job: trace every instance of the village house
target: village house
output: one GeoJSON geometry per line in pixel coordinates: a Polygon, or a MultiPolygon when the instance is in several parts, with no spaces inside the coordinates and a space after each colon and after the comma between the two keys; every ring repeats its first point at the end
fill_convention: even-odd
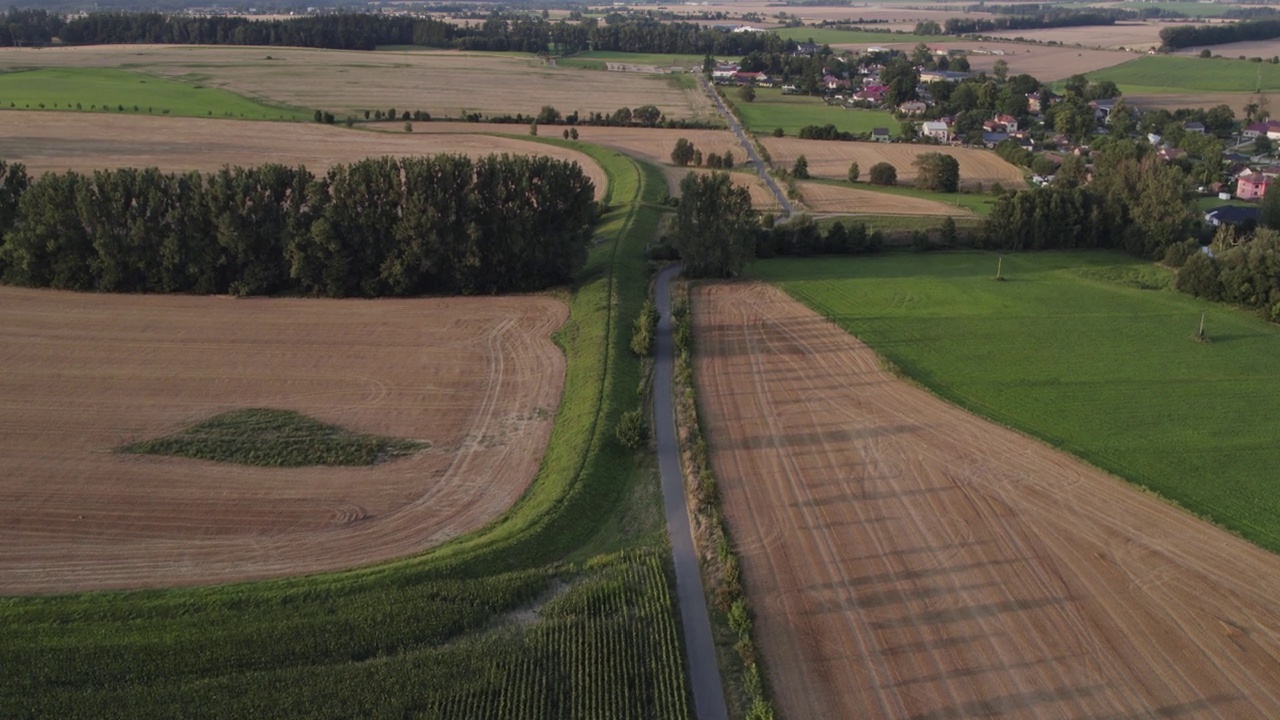
{"type": "Polygon", "coordinates": [[[949,126],[945,122],[931,121],[922,122],[921,135],[932,138],[944,143],[951,141],[951,131],[949,126]]]}
{"type": "Polygon", "coordinates": [[[713,81],[719,81],[724,82],[731,81],[738,72],[740,68],[737,64],[729,63],[719,63],[714,66],[711,75],[713,81]]]}
{"type": "Polygon", "coordinates": [[[1265,193],[1269,183],[1273,180],[1274,176],[1261,171],[1249,169],[1241,173],[1237,178],[1236,197],[1245,200],[1260,200],[1265,193]]]}
{"type": "Polygon", "coordinates": [[[872,141],[887,143],[891,140],[890,132],[888,128],[878,127],[872,129],[871,136],[872,141]]]}
{"type": "Polygon", "coordinates": [[[1265,136],[1273,140],[1280,140],[1280,120],[1270,120],[1249,125],[1245,128],[1242,133],[1243,138],[1254,139],[1260,136],[1265,136]]]}
{"type": "Polygon", "coordinates": [[[905,102],[898,106],[898,111],[908,115],[913,115],[925,112],[928,108],[928,106],[925,102],[917,100],[905,102]]]}

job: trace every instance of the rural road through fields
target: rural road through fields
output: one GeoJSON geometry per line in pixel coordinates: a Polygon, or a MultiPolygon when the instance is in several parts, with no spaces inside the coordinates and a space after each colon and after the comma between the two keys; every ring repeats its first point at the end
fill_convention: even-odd
{"type": "Polygon", "coordinates": [[[696,717],[700,720],[727,720],[728,714],[711,631],[709,616],[688,514],[674,418],[672,385],[673,369],[673,349],[671,327],[670,281],[681,270],[679,265],[666,268],[657,275],[655,294],[660,317],[655,340],[654,395],[654,424],[666,519],[672,548],[676,578],[677,599],[681,617],[696,717]]]}
{"type": "Polygon", "coordinates": [[[736,118],[727,108],[706,77],[699,75],[699,81],[707,92],[726,121],[729,127],[736,135],[760,177],[775,196],[785,215],[790,216],[795,212],[793,206],[772,177],[768,173],[761,159],[736,118]]]}

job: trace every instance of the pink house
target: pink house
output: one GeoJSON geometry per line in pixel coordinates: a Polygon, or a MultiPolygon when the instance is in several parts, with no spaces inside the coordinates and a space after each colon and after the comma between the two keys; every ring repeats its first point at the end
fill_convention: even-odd
{"type": "Polygon", "coordinates": [[[1246,170],[1239,175],[1237,182],[1236,195],[1239,199],[1254,200],[1261,199],[1266,191],[1268,184],[1273,178],[1261,172],[1250,170],[1246,170]]]}

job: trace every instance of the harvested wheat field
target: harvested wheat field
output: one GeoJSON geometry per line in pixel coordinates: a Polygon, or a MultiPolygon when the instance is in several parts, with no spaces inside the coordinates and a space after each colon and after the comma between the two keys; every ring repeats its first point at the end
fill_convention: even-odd
{"type": "Polygon", "coordinates": [[[352,51],[267,47],[128,45],[34,49],[0,48],[0,69],[42,67],[114,67],[227,90],[264,102],[332,111],[339,118],[368,109],[424,110],[436,117],[462,117],[465,113],[535,115],[543,105],[552,105],[564,113],[594,111],[611,113],[618,108],[653,104],[671,118],[715,117],[708,98],[700,90],[680,88],[671,78],[631,73],[607,73],[549,66],[533,55],[470,53],[455,51],[352,51]]]}
{"type": "Polygon", "coordinates": [[[0,288],[0,534],[0,594],[219,583],[339,569],[416,553],[493,521],[517,500],[534,477],[547,443],[564,381],[564,358],[549,336],[568,316],[564,304],[542,296],[381,301],[106,295],[0,288]],[[112,453],[120,445],[166,435],[225,411],[244,408],[290,409],[353,431],[428,441],[431,447],[410,457],[370,467],[261,468],[176,458],[112,453]]]}
{"type": "Polygon", "coordinates": [[[885,215],[974,217],[972,212],[966,208],[928,199],[861,189],[853,186],[839,186],[822,183],[798,182],[804,205],[812,212],[822,214],[885,215]]]}
{"type": "MultiPolygon", "coordinates": [[[[332,165],[385,155],[402,156],[453,153],[477,157],[495,153],[549,156],[578,163],[594,184],[597,199],[602,198],[607,186],[607,176],[597,162],[583,152],[511,138],[453,132],[434,133],[434,123],[415,123],[415,133],[370,132],[316,124],[182,118],[99,115],[88,117],[79,113],[0,111],[0,159],[23,163],[31,174],[72,170],[80,171],[124,167],[157,167],[167,172],[212,171],[227,165],[248,166],[269,163],[306,166],[314,172],[322,172],[332,165]]],[[[509,126],[439,123],[470,128],[471,133],[509,126]]]]}
{"type": "Polygon", "coordinates": [[[1201,20],[1174,23],[1147,21],[1124,21],[1106,26],[1086,26],[1014,30],[992,33],[993,36],[1012,40],[1019,38],[1038,43],[1056,42],[1063,45],[1113,49],[1145,50],[1159,48],[1162,44],[1159,35],[1163,28],[1205,23],[1201,20]]]}
{"type": "Polygon", "coordinates": [[[866,178],[872,165],[881,162],[888,162],[896,168],[899,183],[911,184],[916,176],[915,160],[921,153],[940,152],[956,158],[959,164],[961,185],[966,187],[981,183],[986,186],[999,182],[1007,187],[1024,185],[1022,170],[987,150],[910,144],[808,140],[792,138],[762,138],[761,142],[769,152],[776,167],[790,168],[801,154],[805,155],[810,173],[814,177],[834,179],[846,179],[851,162],[858,162],[862,176],[866,178]]]}
{"type": "Polygon", "coordinates": [[[695,366],[724,511],[741,557],[761,651],[780,716],[800,718],[1269,718],[1280,717],[1280,559],[1049,447],[962,411],[884,371],[870,349],[769,285],[744,283],[701,286],[694,295],[693,316],[700,347],[695,366]]]}

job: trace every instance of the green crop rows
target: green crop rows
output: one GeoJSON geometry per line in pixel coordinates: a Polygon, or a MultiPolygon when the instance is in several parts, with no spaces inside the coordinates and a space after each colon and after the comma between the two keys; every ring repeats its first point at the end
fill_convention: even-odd
{"type": "Polygon", "coordinates": [[[46,68],[0,73],[0,108],[122,113],[269,120],[311,120],[311,113],[297,108],[271,106],[245,98],[232,92],[129,71],[109,68],[46,68]]]}
{"type": "Polygon", "coordinates": [[[970,252],[928,255],[896,254],[867,259],[776,260],[754,264],[751,274],[773,282],[874,347],[906,373],[944,397],[1001,422],[1040,437],[1099,466],[1156,491],[1272,550],[1280,550],[1280,449],[1280,421],[1273,409],[1280,403],[1279,328],[1241,312],[1204,303],[1167,289],[1171,274],[1156,266],[1111,253],[1055,253],[1011,255],[1003,257],[1004,282],[994,282],[996,255],[970,252]],[[1208,345],[1191,339],[1205,309],[1208,345]]]}
{"type": "Polygon", "coordinates": [[[349,432],[291,411],[267,409],[246,409],[219,414],[170,436],[131,444],[119,449],[124,453],[165,455],[260,466],[291,467],[318,465],[343,466],[370,465],[406,455],[427,447],[428,443],[349,432]]]}
{"type": "Polygon", "coordinates": [[[663,184],[658,171],[600,147],[574,144],[600,161],[611,181],[598,244],[569,296],[570,318],[557,337],[567,357],[566,386],[548,451],[531,489],[504,517],[482,530],[418,556],[340,573],[216,587],[0,599],[0,718],[316,717],[405,718],[687,718],[689,707],[669,581],[664,569],[665,537],[656,482],[611,436],[620,413],[635,406],[640,362],[627,351],[629,322],[647,294],[643,246],[656,230],[663,184]]]}

